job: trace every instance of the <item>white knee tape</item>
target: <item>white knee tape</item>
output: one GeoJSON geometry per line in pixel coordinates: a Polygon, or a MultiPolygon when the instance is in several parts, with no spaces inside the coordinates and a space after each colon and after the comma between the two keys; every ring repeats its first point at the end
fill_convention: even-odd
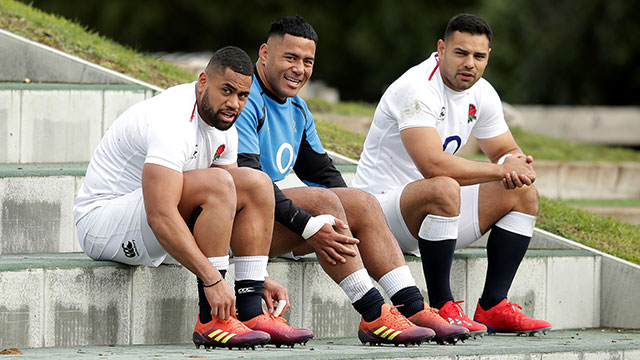
{"type": "Polygon", "coordinates": [[[458,230],[459,216],[453,217],[446,217],[429,214],[423,221],[418,234],[421,239],[432,241],[439,241],[453,239],[457,239],[458,235],[458,230]]]}
{"type": "Polygon", "coordinates": [[[536,221],[536,216],[514,211],[511,211],[495,223],[495,226],[499,227],[503,229],[517,234],[529,237],[533,236],[533,232],[536,221]]]}
{"type": "Polygon", "coordinates": [[[209,257],[208,259],[211,264],[219,271],[224,270],[228,270],[229,264],[229,257],[227,254],[226,256],[214,257],[209,257]]]}

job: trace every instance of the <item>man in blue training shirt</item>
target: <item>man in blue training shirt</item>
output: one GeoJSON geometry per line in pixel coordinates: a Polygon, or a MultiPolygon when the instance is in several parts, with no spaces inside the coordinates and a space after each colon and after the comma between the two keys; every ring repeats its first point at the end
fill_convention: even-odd
{"type": "Polygon", "coordinates": [[[293,169],[298,177],[310,186],[281,190],[274,184],[276,201],[274,233],[269,256],[273,257],[290,253],[294,256],[315,252],[322,267],[345,292],[355,308],[362,316],[358,334],[361,342],[402,344],[419,343],[434,337],[438,343],[454,343],[469,336],[468,330],[463,327],[450,325],[425,303],[405,262],[396,240],[388,228],[383,214],[375,198],[361,191],[347,187],[345,182],[322,147],[314,123],[313,117],[306,104],[297,94],[312,74],[317,36],[312,26],[299,16],[281,18],[272,24],[268,36],[267,43],[261,45],[249,99],[236,124],[239,134],[239,165],[264,170],[274,182],[281,180],[293,169]],[[377,280],[395,305],[402,305],[397,311],[385,303],[380,293],[374,288],[369,274],[377,280]],[[380,331],[383,326],[397,331],[380,331]]]}

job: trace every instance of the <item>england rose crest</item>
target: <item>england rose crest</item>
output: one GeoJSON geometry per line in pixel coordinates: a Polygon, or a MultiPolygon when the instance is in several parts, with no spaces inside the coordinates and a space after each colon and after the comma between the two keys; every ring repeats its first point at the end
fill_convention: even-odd
{"type": "Polygon", "coordinates": [[[222,144],[217,149],[212,161],[212,163],[216,161],[221,155],[224,151],[225,150],[225,146],[226,145],[222,144]]]}
{"type": "Polygon", "coordinates": [[[476,114],[477,110],[474,104],[470,104],[469,107],[468,119],[468,123],[470,123],[475,120],[476,120],[476,114]]]}

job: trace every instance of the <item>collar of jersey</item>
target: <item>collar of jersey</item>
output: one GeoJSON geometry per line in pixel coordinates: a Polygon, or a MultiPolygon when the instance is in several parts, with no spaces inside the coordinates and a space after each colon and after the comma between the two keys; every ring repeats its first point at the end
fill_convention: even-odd
{"type": "Polygon", "coordinates": [[[263,81],[262,80],[259,75],[256,67],[254,67],[254,72],[256,79],[257,79],[260,86],[263,94],[265,94],[270,98],[279,104],[283,104],[287,101],[287,97],[283,100],[279,98],[274,94],[265,86],[263,81]]]}

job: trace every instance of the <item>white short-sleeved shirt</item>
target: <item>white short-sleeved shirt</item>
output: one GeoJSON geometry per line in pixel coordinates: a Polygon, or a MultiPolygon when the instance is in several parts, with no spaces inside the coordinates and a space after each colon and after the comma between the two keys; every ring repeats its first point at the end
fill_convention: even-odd
{"type": "Polygon", "coordinates": [[[470,88],[461,92],[454,91],[444,84],[440,71],[437,53],[433,53],[428,59],[407,71],[386,90],[377,106],[369,132],[366,138],[354,181],[353,186],[374,194],[381,194],[414,181],[424,178],[415,165],[402,142],[400,132],[405,129],[419,127],[435,127],[440,137],[444,151],[454,155],[467,141],[472,132],[477,139],[491,138],[505,133],[508,129],[504,116],[501,102],[496,90],[482,77],[470,88]]]}
{"type": "Polygon", "coordinates": [[[119,116],[105,134],[94,153],[89,164],[84,181],[74,204],[74,216],[76,223],[91,210],[111,199],[132,192],[142,186],[142,171],[145,163],[160,165],[179,172],[207,168],[213,165],[229,165],[237,162],[238,133],[234,125],[224,132],[206,124],[197,112],[195,88],[196,82],[173,87],[151,98],[134,105],[119,116]]]}

